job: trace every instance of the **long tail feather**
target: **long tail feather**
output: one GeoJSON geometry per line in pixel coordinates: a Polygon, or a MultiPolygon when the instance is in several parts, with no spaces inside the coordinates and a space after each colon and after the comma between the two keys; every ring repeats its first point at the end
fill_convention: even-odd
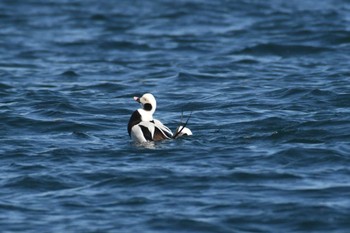
{"type": "MultiPolygon", "coordinates": [[[[176,139],[179,134],[181,133],[188,123],[189,119],[191,118],[192,112],[191,110],[191,112],[185,123],[182,127],[173,137],[173,139],[176,139]]],[[[181,121],[182,123],[182,118],[181,121]]],[[[181,125],[180,126],[181,128],[181,125]]]]}

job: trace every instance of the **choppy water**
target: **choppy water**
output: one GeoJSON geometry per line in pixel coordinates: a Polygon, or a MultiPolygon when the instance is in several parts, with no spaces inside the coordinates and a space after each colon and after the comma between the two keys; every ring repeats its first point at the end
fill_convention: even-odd
{"type": "Polygon", "coordinates": [[[0,229],[4,232],[349,232],[350,225],[350,1],[273,0],[267,1],[238,0],[232,1],[179,0],[125,1],[59,0],[55,1],[33,0],[1,0],[0,5],[0,178],[0,229]],[[156,117],[175,130],[183,109],[186,115],[193,111],[189,126],[195,134],[191,137],[159,143],[152,149],[139,147],[130,142],[126,128],[130,115],[138,106],[131,97],[151,91],[159,101],[156,117]]]}

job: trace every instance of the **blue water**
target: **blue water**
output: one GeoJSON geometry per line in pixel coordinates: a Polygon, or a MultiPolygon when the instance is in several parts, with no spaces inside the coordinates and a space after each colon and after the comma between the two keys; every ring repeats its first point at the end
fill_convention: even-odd
{"type": "Polygon", "coordinates": [[[350,2],[345,0],[272,0],[266,1],[146,0],[119,1],[67,0],[1,0],[0,6],[0,232],[269,232],[349,232],[350,224],[350,2]],[[127,132],[127,123],[132,112],[140,106],[131,97],[153,92],[159,102],[155,117],[174,130],[179,122],[182,110],[186,116],[193,112],[188,125],[195,135],[177,140],[157,143],[152,147],[141,147],[132,143],[127,132]]]}

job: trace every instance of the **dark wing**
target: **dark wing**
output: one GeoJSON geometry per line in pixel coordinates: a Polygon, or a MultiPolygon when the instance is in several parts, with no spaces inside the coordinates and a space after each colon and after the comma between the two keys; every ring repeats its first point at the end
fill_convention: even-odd
{"type": "Polygon", "coordinates": [[[171,137],[168,137],[166,132],[161,128],[160,129],[154,121],[144,122],[144,121],[137,125],[141,128],[141,129],[143,136],[147,141],[158,141],[166,139],[168,139],[171,137]]]}
{"type": "Polygon", "coordinates": [[[131,128],[135,125],[140,123],[141,121],[141,116],[139,112],[138,111],[137,109],[136,112],[135,110],[129,120],[128,127],[128,133],[130,137],[131,134],[131,128]]]}
{"type": "Polygon", "coordinates": [[[169,139],[173,137],[173,134],[170,129],[163,124],[158,120],[154,119],[153,121],[155,125],[156,129],[158,129],[163,134],[165,138],[163,139],[169,139]]]}
{"type": "Polygon", "coordinates": [[[149,128],[143,125],[139,125],[142,131],[142,133],[144,137],[147,141],[153,141],[152,137],[152,133],[150,132],[149,128]]]}
{"type": "Polygon", "coordinates": [[[167,136],[165,132],[160,129],[156,127],[155,128],[153,140],[156,141],[158,141],[166,139],[167,139],[171,138],[167,136]]]}

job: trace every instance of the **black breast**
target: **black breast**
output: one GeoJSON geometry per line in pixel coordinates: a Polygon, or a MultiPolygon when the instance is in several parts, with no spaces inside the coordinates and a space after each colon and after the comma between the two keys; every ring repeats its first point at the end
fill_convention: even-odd
{"type": "Polygon", "coordinates": [[[128,133],[130,137],[131,132],[131,128],[135,125],[141,122],[141,117],[140,113],[136,110],[136,112],[135,110],[129,120],[128,127],[128,133]]]}

